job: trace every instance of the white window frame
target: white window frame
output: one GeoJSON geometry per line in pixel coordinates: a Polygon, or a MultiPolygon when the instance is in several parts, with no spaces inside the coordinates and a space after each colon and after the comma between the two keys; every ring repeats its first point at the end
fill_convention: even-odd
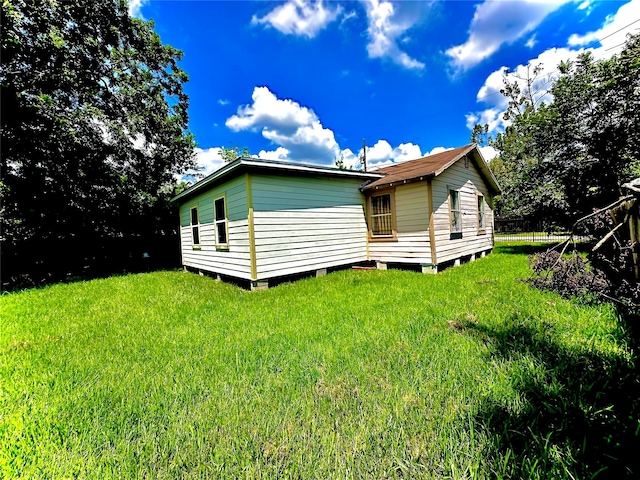
{"type": "Polygon", "coordinates": [[[222,195],[214,198],[213,202],[214,218],[214,233],[216,248],[228,248],[229,244],[228,214],[227,211],[227,202],[226,195],[222,195]],[[218,215],[216,203],[221,200],[223,201],[224,213],[224,218],[218,218],[217,213],[218,215]],[[222,225],[224,229],[225,242],[219,241],[219,229],[222,225]]]}
{"type": "Polygon", "coordinates": [[[200,248],[200,240],[201,242],[200,233],[200,218],[198,205],[190,206],[189,215],[189,219],[191,232],[192,248],[200,248]],[[193,222],[194,218],[193,212],[195,211],[196,223],[193,222]],[[195,241],[197,236],[197,242],[195,241]]]}
{"type": "Polygon", "coordinates": [[[450,188],[448,189],[449,217],[450,233],[457,234],[462,234],[462,216],[461,205],[460,190],[450,188]],[[451,194],[455,192],[455,197],[457,197],[457,208],[454,208],[453,199],[454,195],[451,194]]]}
{"type": "Polygon", "coordinates": [[[486,227],[486,212],[485,208],[486,202],[483,194],[477,191],[477,225],[478,233],[485,233],[486,227]]]}

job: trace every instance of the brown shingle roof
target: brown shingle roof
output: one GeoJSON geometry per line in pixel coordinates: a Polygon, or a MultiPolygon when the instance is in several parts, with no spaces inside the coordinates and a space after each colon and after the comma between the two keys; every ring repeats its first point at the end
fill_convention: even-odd
{"type": "Polygon", "coordinates": [[[372,172],[385,175],[383,178],[375,180],[360,189],[365,191],[397,183],[418,180],[424,177],[432,177],[438,175],[469,153],[475,150],[480,164],[477,165],[481,174],[485,179],[490,187],[495,193],[499,193],[500,190],[495,179],[479,153],[475,144],[468,145],[425,157],[378,169],[372,172]]]}

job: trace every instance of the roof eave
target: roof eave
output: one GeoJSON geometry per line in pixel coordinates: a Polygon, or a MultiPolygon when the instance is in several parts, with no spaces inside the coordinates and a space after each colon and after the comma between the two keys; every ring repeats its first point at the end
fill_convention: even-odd
{"type": "Polygon", "coordinates": [[[373,186],[370,184],[361,187],[361,192],[366,192],[372,190],[380,190],[394,187],[394,186],[417,182],[422,181],[435,176],[434,173],[429,173],[427,174],[417,175],[417,176],[404,179],[387,183],[385,183],[373,186]]]}
{"type": "Polygon", "coordinates": [[[242,163],[242,158],[238,156],[238,158],[222,167],[203,179],[197,182],[170,200],[172,203],[188,197],[219,179],[227,175],[240,167],[242,163]]]}
{"type": "Polygon", "coordinates": [[[456,156],[451,160],[442,166],[434,172],[434,176],[437,176],[441,174],[453,165],[462,158],[471,152],[476,146],[475,144],[471,144],[471,145],[456,156]]]}
{"type": "Polygon", "coordinates": [[[492,196],[498,195],[502,193],[502,191],[495,176],[489,167],[488,163],[484,158],[479,148],[474,143],[476,153],[477,153],[479,160],[478,166],[485,179],[489,186],[492,190],[492,196]]]}
{"type": "Polygon", "coordinates": [[[307,173],[325,176],[332,176],[342,178],[354,178],[374,181],[383,177],[382,174],[371,173],[351,170],[342,170],[329,167],[318,166],[307,164],[300,164],[278,161],[264,160],[260,159],[240,157],[233,161],[193,185],[184,191],[172,198],[170,202],[176,202],[185,199],[194,195],[198,192],[230,175],[238,173],[235,170],[246,169],[263,170],[276,173],[281,172],[307,173]]]}

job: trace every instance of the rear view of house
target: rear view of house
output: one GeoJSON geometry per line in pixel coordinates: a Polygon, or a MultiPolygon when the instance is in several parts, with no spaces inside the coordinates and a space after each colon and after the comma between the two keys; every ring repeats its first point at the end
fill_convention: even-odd
{"type": "Polygon", "coordinates": [[[364,197],[358,189],[365,182],[378,179],[382,175],[332,168],[250,158],[238,158],[175,197],[180,206],[182,264],[188,268],[250,281],[253,289],[265,287],[270,279],[314,271],[322,273],[328,268],[358,263],[367,260],[367,229],[364,208],[364,197]]]}
{"type": "Polygon", "coordinates": [[[188,268],[250,281],[253,289],[266,287],[270,279],[314,271],[320,274],[331,268],[374,260],[380,269],[392,264],[421,265],[423,272],[437,272],[438,266],[484,255],[493,248],[493,225],[492,196],[500,192],[497,184],[476,146],[472,145],[380,169],[370,173],[310,165],[240,157],[173,198],[180,206],[182,264],[188,268]]]}

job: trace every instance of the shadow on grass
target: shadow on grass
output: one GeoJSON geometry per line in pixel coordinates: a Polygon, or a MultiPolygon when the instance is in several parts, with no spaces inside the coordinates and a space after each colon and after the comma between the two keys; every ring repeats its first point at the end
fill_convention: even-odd
{"type": "Polygon", "coordinates": [[[497,476],[509,478],[640,478],[640,377],[638,368],[624,358],[568,350],[551,339],[544,325],[531,326],[515,318],[507,328],[494,330],[473,324],[467,325],[467,332],[479,336],[491,346],[492,355],[501,360],[528,359],[522,362],[516,362],[511,380],[514,388],[521,394],[523,405],[515,411],[494,399],[489,399],[481,406],[476,419],[492,440],[492,452],[486,452],[492,463],[491,467],[497,476]]]}

